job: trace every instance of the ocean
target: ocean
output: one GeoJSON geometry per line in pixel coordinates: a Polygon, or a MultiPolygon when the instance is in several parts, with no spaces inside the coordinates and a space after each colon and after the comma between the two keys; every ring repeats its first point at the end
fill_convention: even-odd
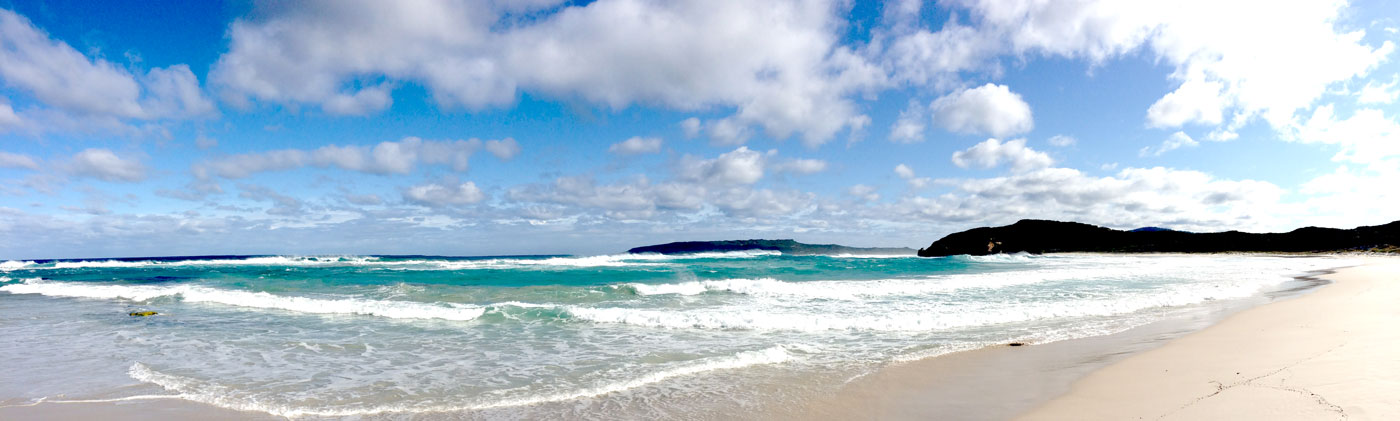
{"type": "Polygon", "coordinates": [[[742,418],[777,407],[799,407],[875,370],[953,352],[1016,342],[1032,344],[1109,334],[1299,287],[1298,276],[1351,263],[1342,258],[1241,255],[1001,255],[981,257],[798,256],[756,251],[683,255],[460,257],[390,256],[245,256],[0,262],[0,353],[6,361],[0,384],[0,406],[61,402],[177,399],[292,418],[412,418],[416,417],[653,419],[742,418]],[[129,317],[136,311],[156,311],[155,316],[129,317]]]}

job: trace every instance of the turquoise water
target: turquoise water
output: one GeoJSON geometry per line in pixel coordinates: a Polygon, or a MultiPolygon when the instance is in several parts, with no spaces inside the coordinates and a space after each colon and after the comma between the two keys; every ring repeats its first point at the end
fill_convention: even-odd
{"type": "Polygon", "coordinates": [[[1296,275],[1347,264],[1340,259],[1245,256],[1012,256],[928,258],[875,256],[789,256],[761,251],[680,256],[647,255],[500,257],[275,256],[64,261],[9,261],[0,265],[0,349],[11,367],[0,381],[0,405],[112,399],[182,399],[288,417],[400,417],[435,413],[512,418],[725,418],[779,405],[798,406],[855,378],[892,364],[1010,341],[1043,342],[1106,334],[1281,289],[1296,275]],[[159,311],[156,317],[129,317],[128,311],[159,311]]]}

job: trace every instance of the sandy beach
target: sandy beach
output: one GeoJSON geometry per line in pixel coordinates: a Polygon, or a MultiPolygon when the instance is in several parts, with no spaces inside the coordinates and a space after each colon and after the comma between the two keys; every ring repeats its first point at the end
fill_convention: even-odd
{"type": "Polygon", "coordinates": [[[1094,372],[1073,384],[1071,392],[1017,418],[1027,420],[1113,420],[1136,419],[1181,420],[1222,419],[1247,420],[1393,419],[1400,414],[1400,358],[1395,357],[1395,347],[1400,344],[1400,305],[1400,259],[1376,258],[1362,266],[1342,269],[1324,277],[1335,282],[1304,296],[1244,311],[1218,324],[1094,372]]]}
{"type": "Polygon", "coordinates": [[[1389,350],[1400,344],[1400,331],[1393,327],[1400,315],[1395,304],[1400,298],[1400,259],[1379,256],[1358,267],[1345,268],[1319,277],[1330,283],[1307,292],[1248,309],[1228,308],[1189,320],[1168,320],[1118,334],[1018,347],[998,346],[897,365],[849,383],[839,394],[797,412],[774,416],[778,419],[938,419],[965,420],[1014,419],[1036,420],[1213,419],[1245,420],[1388,419],[1400,413],[1400,363],[1389,350]]]}

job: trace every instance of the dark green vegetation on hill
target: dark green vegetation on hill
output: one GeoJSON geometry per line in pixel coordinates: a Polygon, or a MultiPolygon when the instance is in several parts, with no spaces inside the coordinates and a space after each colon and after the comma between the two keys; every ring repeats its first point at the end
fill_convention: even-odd
{"type": "Polygon", "coordinates": [[[771,240],[752,239],[749,240],[699,241],[677,242],[633,248],[627,253],[683,254],[705,252],[721,252],[755,250],[777,251],[791,255],[829,255],[854,254],[911,255],[915,251],[908,248],[869,248],[853,247],[831,244],[809,244],[797,242],[791,239],[771,240]]]}
{"type": "Polygon", "coordinates": [[[1234,231],[1211,233],[1195,233],[1154,228],[1124,231],[1080,223],[1027,219],[1003,227],[982,227],[948,235],[934,242],[927,248],[918,250],[918,256],[929,257],[956,255],[984,255],[1001,253],[1106,252],[1298,252],[1392,250],[1400,243],[1400,220],[1382,225],[1343,229],[1307,227],[1284,233],[1249,233],[1234,231]]]}

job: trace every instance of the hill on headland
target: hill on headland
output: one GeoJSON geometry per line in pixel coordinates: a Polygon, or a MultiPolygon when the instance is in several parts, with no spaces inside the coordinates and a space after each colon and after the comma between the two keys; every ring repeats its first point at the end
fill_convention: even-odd
{"type": "Polygon", "coordinates": [[[795,255],[830,255],[853,254],[880,255],[913,255],[915,250],[907,248],[873,248],[851,247],[833,244],[809,244],[797,242],[791,239],[773,240],[751,239],[749,240],[700,241],[676,242],[632,248],[627,253],[684,254],[706,252],[720,252],[756,250],[778,251],[784,254],[795,255]]]}
{"type": "Polygon", "coordinates": [[[1400,220],[1382,225],[1343,229],[1307,227],[1284,233],[1249,233],[1234,231],[1211,233],[1195,233],[1154,228],[1123,231],[1081,223],[1026,219],[1007,226],[977,228],[948,235],[934,242],[927,248],[918,250],[918,256],[931,257],[967,254],[976,255],[1025,252],[1032,253],[1075,252],[1167,252],[1190,253],[1226,252],[1311,252],[1378,249],[1393,250],[1400,242],[1400,220]]]}

